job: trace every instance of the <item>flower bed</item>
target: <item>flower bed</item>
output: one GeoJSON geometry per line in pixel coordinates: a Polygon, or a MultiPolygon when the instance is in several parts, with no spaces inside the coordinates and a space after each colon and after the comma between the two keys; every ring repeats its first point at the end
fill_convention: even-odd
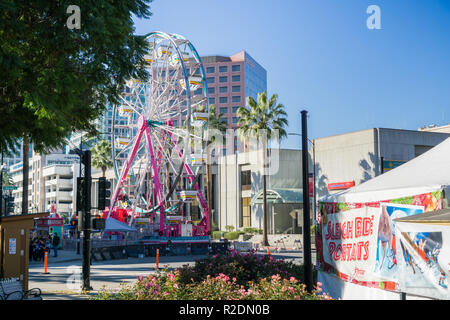
{"type": "Polygon", "coordinates": [[[321,293],[320,282],[311,294],[305,291],[305,286],[297,279],[302,279],[303,267],[281,260],[272,259],[272,256],[265,256],[252,253],[242,255],[233,251],[226,255],[215,255],[202,260],[198,260],[193,267],[185,266],[174,271],[163,270],[155,275],[144,277],[138,277],[137,282],[132,285],[122,285],[122,289],[117,293],[101,291],[95,299],[146,300],[293,300],[326,300],[331,299],[328,295],[321,293]]]}

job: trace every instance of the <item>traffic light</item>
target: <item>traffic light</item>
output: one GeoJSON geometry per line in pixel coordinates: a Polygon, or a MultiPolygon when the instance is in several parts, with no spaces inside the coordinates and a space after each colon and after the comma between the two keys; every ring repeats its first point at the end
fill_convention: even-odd
{"type": "Polygon", "coordinates": [[[104,210],[107,204],[108,206],[110,202],[111,192],[110,187],[111,189],[111,182],[105,179],[107,178],[104,177],[100,177],[98,183],[98,204],[97,209],[100,210],[104,210]]]}
{"type": "Polygon", "coordinates": [[[70,222],[71,226],[76,227],[78,226],[78,219],[76,218],[72,218],[70,222]]]}
{"type": "Polygon", "coordinates": [[[105,229],[106,220],[102,218],[94,218],[92,221],[92,226],[94,230],[101,230],[105,229]]]}
{"type": "Polygon", "coordinates": [[[83,192],[84,178],[82,177],[77,177],[77,184],[76,203],[76,211],[77,213],[83,210],[84,206],[84,199],[83,192]]]}

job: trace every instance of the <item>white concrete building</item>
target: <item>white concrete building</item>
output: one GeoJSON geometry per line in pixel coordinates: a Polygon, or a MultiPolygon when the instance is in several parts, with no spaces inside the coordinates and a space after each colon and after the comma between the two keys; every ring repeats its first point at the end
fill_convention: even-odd
{"type": "MultiPolygon", "coordinates": [[[[218,199],[218,209],[213,218],[219,229],[224,231],[226,226],[233,226],[236,230],[248,227],[262,229],[263,225],[262,218],[262,151],[251,151],[220,157],[218,167],[218,180],[214,193],[218,199]]],[[[275,149],[268,149],[266,180],[268,211],[268,232],[272,234],[287,233],[299,233],[302,220],[298,214],[302,206],[302,173],[301,150],[275,149]]]]}
{"type": "Polygon", "coordinates": [[[416,157],[429,150],[450,136],[450,133],[407,130],[380,128],[374,128],[333,136],[321,138],[314,140],[318,198],[327,194],[336,192],[352,185],[357,185],[396,167],[416,157]]]}
{"type": "MultiPolygon", "coordinates": [[[[70,214],[73,210],[74,188],[74,176],[76,184],[76,177],[79,172],[79,159],[78,155],[55,153],[44,155],[34,153],[29,162],[28,208],[29,212],[41,212],[50,211],[51,206],[54,202],[58,213],[70,214]]],[[[22,167],[24,163],[20,162],[11,167],[10,170],[14,185],[18,188],[11,193],[15,198],[15,212],[21,212],[23,191],[22,185],[23,177],[22,167]]]]}

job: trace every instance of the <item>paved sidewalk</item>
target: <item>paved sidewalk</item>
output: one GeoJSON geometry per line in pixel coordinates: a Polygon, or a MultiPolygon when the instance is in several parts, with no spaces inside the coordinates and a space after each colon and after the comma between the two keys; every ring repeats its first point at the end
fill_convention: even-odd
{"type": "MultiPolygon", "coordinates": [[[[56,257],[53,256],[53,251],[49,252],[48,257],[48,264],[64,262],[70,262],[75,261],[82,260],[82,254],[81,250],[79,255],[78,253],[77,255],[76,250],[64,250],[60,249],[59,251],[58,249],[58,256],[56,257]]],[[[38,261],[30,260],[29,266],[33,266],[40,265],[44,266],[44,261],[38,261]]]]}

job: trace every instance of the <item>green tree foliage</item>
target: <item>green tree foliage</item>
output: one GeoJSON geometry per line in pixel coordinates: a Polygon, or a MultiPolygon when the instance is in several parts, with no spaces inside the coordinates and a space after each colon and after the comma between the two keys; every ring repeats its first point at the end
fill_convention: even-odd
{"type": "Polygon", "coordinates": [[[101,140],[91,149],[92,155],[92,165],[96,168],[98,168],[102,170],[103,177],[105,177],[106,170],[109,168],[112,168],[113,164],[112,157],[112,147],[110,142],[106,140],[101,140]]]}
{"type": "Polygon", "coordinates": [[[8,171],[4,171],[6,172],[3,172],[2,177],[2,182],[3,186],[9,186],[13,185],[13,180],[11,175],[8,171]]]}
{"type": "Polygon", "coordinates": [[[48,0],[33,1],[17,0],[3,0],[0,5],[0,66],[2,73],[0,81],[0,142],[9,145],[17,139],[28,135],[35,149],[39,151],[60,147],[70,132],[79,130],[96,131],[93,121],[105,110],[106,103],[115,103],[125,80],[133,77],[146,78],[144,55],[146,48],[144,37],[134,35],[132,15],[142,18],[150,17],[149,0],[60,1],[48,0]],[[66,23],[71,14],[66,12],[68,7],[73,4],[80,6],[80,29],[68,29],[66,23]]]}
{"type": "MultiPolygon", "coordinates": [[[[66,137],[73,131],[84,131],[96,135],[96,128],[93,121],[104,112],[108,103],[116,104],[126,79],[135,78],[147,79],[144,56],[147,49],[144,36],[134,35],[132,16],[140,18],[149,18],[151,14],[149,6],[150,0],[63,0],[59,1],[51,0],[28,1],[24,0],[2,0],[0,4],[0,107],[0,144],[13,149],[19,139],[23,139],[23,169],[24,181],[23,190],[28,190],[28,147],[31,143],[37,152],[45,152],[63,145],[66,137]],[[70,28],[68,24],[73,12],[67,10],[72,5],[76,5],[80,10],[80,28],[70,28]]],[[[27,193],[23,197],[22,212],[27,213],[27,193]]]]}

